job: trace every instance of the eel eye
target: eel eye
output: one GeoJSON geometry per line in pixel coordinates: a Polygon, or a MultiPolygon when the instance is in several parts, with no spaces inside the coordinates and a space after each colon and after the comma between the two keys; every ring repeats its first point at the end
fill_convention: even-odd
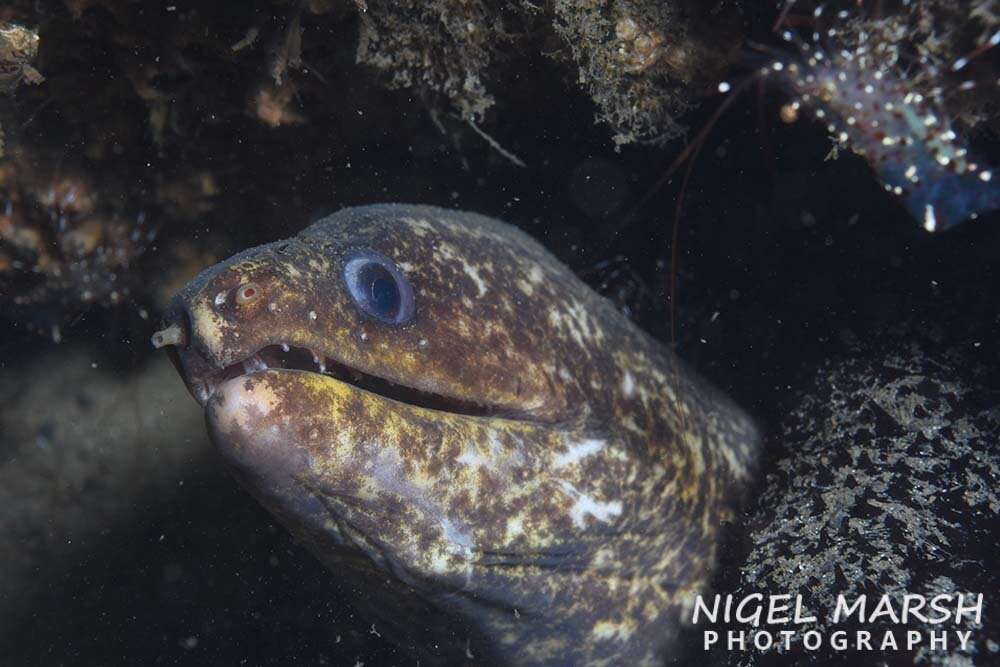
{"type": "Polygon", "coordinates": [[[251,304],[259,299],[262,293],[261,289],[254,283],[246,283],[239,286],[236,290],[235,300],[240,305],[247,305],[251,304]]]}
{"type": "Polygon", "coordinates": [[[349,294],[357,306],[366,314],[387,324],[406,324],[412,319],[414,312],[414,299],[412,289],[402,272],[392,261],[382,255],[370,250],[356,250],[348,255],[343,271],[343,275],[349,294]]]}

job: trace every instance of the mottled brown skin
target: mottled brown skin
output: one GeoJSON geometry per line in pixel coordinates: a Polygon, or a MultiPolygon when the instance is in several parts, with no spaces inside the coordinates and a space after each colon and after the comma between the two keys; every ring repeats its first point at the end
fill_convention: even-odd
{"type": "Polygon", "coordinates": [[[734,405],[711,389],[528,236],[507,224],[475,214],[421,206],[380,205],[347,209],[318,222],[293,239],[252,249],[205,271],[174,299],[165,323],[184,326],[185,337],[173,355],[192,391],[205,403],[209,433],[238,478],[270,511],[355,590],[361,608],[374,616],[379,631],[424,657],[518,665],[587,664],[656,664],[669,654],[682,619],[711,576],[722,522],[730,518],[754,464],[758,437],[749,419],[734,405]],[[345,251],[370,248],[394,260],[413,286],[417,313],[411,325],[387,325],[365,316],[348,296],[341,273],[345,251]],[[200,389],[213,372],[281,343],[310,350],[344,366],[440,397],[444,409],[417,407],[318,372],[270,368],[200,389]],[[262,291],[250,305],[238,305],[230,294],[250,282],[262,291]]]}

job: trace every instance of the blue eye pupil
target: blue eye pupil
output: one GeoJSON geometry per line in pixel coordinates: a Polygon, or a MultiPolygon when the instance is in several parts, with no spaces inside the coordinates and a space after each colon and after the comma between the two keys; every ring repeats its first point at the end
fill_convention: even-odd
{"type": "Polygon", "coordinates": [[[394,280],[385,271],[379,267],[378,268],[387,275],[379,275],[374,277],[371,282],[370,295],[372,308],[386,317],[394,317],[399,308],[400,300],[400,295],[394,280]]]}
{"type": "Polygon", "coordinates": [[[414,299],[413,292],[406,278],[393,262],[384,256],[370,250],[356,250],[348,255],[344,265],[343,276],[349,295],[359,309],[367,315],[389,324],[405,324],[412,321],[414,313],[414,299]]]}

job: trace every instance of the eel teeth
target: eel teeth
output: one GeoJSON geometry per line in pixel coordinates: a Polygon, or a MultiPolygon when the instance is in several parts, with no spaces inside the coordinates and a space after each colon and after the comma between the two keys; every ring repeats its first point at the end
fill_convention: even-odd
{"type": "Polygon", "coordinates": [[[243,362],[244,371],[248,374],[255,371],[267,370],[268,366],[259,356],[255,355],[243,362]]]}
{"type": "Polygon", "coordinates": [[[326,371],[325,359],[322,359],[315,351],[311,351],[313,361],[317,366],[320,373],[325,373],[326,371]]]}

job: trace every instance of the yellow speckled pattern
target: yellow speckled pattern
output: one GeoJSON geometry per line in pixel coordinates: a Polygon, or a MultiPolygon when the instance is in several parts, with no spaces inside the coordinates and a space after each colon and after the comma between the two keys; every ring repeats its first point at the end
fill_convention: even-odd
{"type": "Polygon", "coordinates": [[[436,396],[492,408],[480,415],[417,407],[317,372],[273,368],[240,375],[204,393],[210,434],[239,480],[340,577],[385,634],[428,661],[537,665],[658,665],[676,638],[681,613],[711,577],[722,523],[731,517],[754,468],[759,436],[745,414],[695,376],[527,235],[504,223],[474,214],[420,206],[378,205],[344,210],[311,226],[295,238],[249,250],[205,272],[174,298],[166,323],[187,322],[191,340],[174,358],[196,396],[201,376],[251,357],[265,346],[284,345],[307,349],[348,368],[436,396]],[[414,288],[415,321],[398,327],[369,319],[350,300],[341,275],[345,252],[368,248],[393,260],[414,288]],[[234,304],[231,291],[250,283],[262,292],[250,305],[234,304]]]}

